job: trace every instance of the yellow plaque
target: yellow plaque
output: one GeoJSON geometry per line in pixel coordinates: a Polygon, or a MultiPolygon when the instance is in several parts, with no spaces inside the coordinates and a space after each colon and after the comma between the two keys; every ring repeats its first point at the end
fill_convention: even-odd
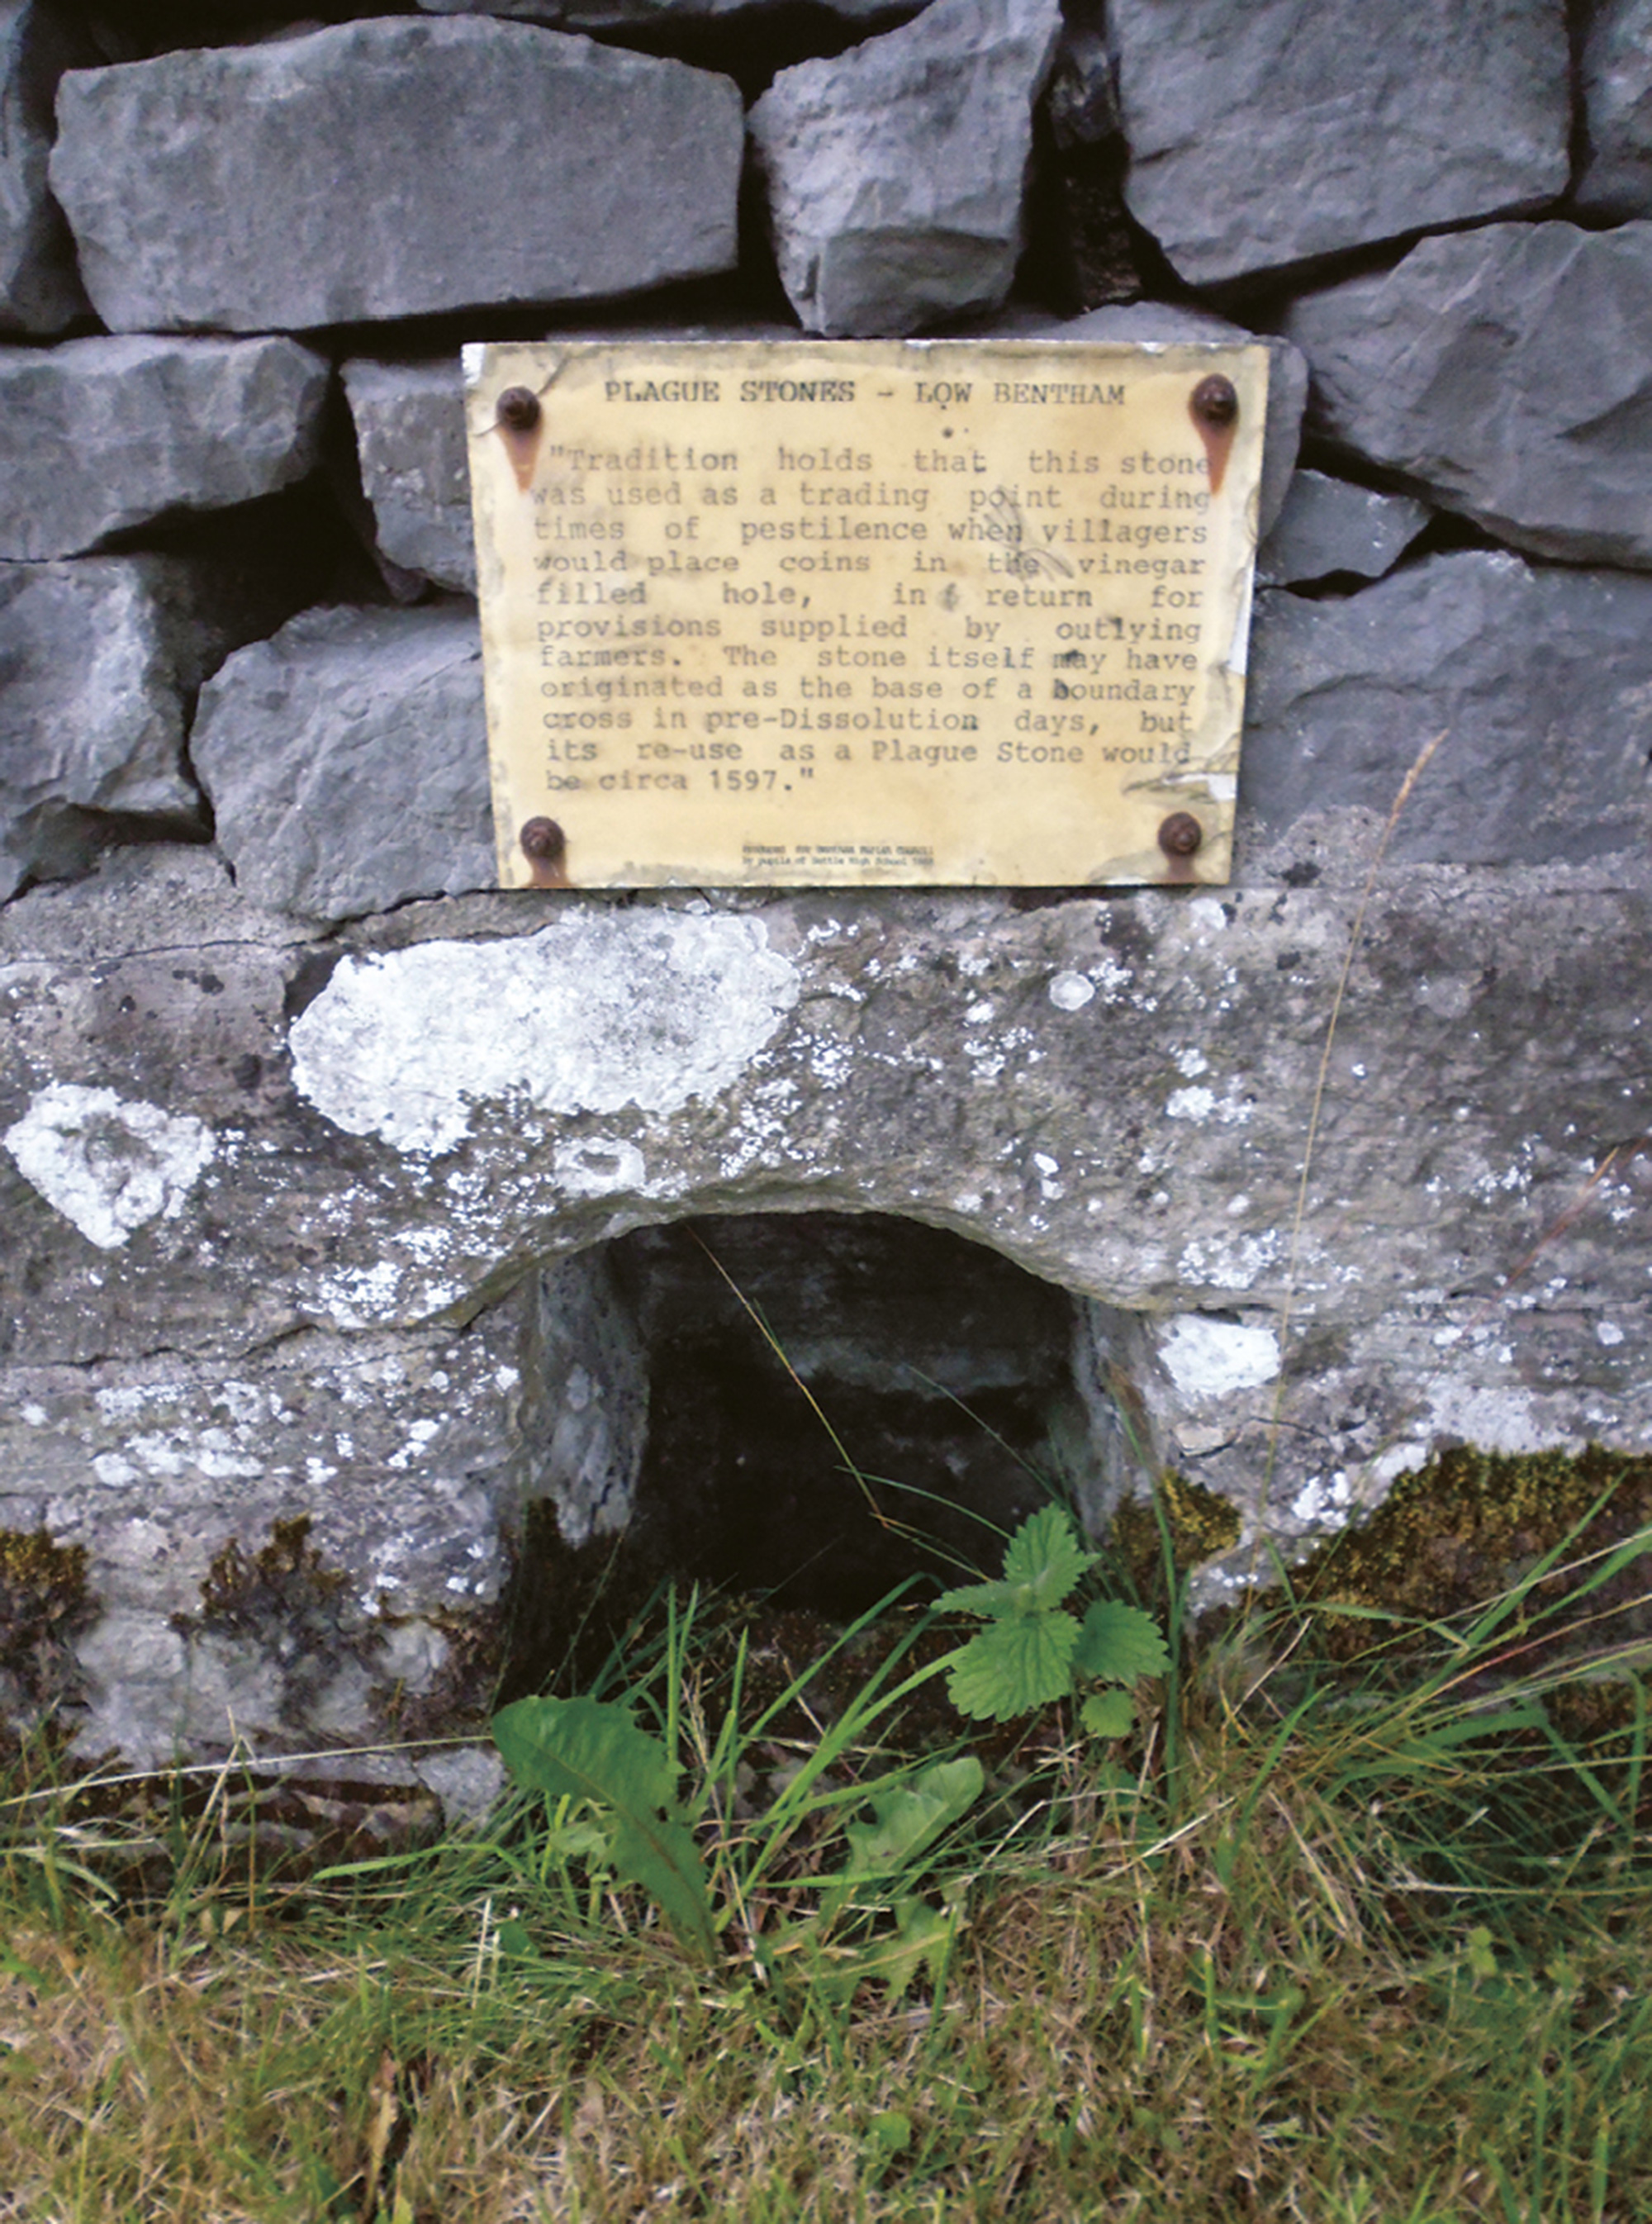
{"type": "Polygon", "coordinates": [[[1226,879],[1229,868],[1268,363],[1264,347],[984,342],[835,343],[502,344],[466,351],[468,425],[500,877],[506,886],[1081,884],[1226,879]]]}

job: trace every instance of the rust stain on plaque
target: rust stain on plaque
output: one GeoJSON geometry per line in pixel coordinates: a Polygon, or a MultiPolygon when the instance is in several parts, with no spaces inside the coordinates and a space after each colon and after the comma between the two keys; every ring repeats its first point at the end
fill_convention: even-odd
{"type": "Polygon", "coordinates": [[[1227,877],[1268,366],[1264,347],[985,342],[835,343],[552,343],[466,350],[467,399],[493,784],[502,883],[545,887],[578,886],[916,884],[1081,885],[1227,877]],[[1163,843],[1177,817],[1199,831],[1191,850],[1163,843]]]}

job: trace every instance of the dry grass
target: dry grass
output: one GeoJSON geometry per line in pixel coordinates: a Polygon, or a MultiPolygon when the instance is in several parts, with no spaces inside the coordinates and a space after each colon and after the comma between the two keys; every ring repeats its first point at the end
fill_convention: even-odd
{"type": "Polygon", "coordinates": [[[125,1911],[52,1867],[54,1835],[35,1816],[0,1875],[9,1911],[0,2006],[0,2214],[43,2224],[356,2219],[393,2224],[737,2216],[746,2224],[807,2219],[1303,2219],[1303,2224],[1402,2224],[1460,2218],[1627,2224],[1652,2212],[1652,2012],[1643,1998],[1652,1930],[1636,1734],[1621,1725],[1573,1749],[1529,1713],[1475,1717],[1447,1703],[1339,1702],[1328,1685],[1233,1708],[1212,1683],[1181,1700],[1181,1765],[1172,1781],[1142,1752],[1137,1791],[1070,1754],[957,1858],[970,1918],[941,1987],[896,2000],[867,1982],[846,2002],[805,1981],[783,1997],[753,1982],[748,1962],[696,1968],[635,1902],[586,1905],[533,1855],[533,1834],[451,1842],[406,1866],[248,1904],[241,1867],[195,1859],[163,1898],[125,1911]]]}

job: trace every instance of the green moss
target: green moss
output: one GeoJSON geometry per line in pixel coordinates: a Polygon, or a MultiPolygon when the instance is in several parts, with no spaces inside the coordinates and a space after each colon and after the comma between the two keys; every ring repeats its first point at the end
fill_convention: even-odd
{"type": "Polygon", "coordinates": [[[1113,1516],[1113,1538],[1138,1587],[1147,1595],[1157,1595],[1163,1587],[1163,1554],[1161,1520],[1168,1531],[1176,1570],[1181,1573],[1236,1545],[1243,1528],[1238,1509],[1217,1493],[1171,1469],[1159,1474],[1153,1497],[1124,1501],[1113,1516]]]}
{"type": "Polygon", "coordinates": [[[209,1633],[256,1643],[281,1668],[284,1714],[300,1720],[318,1694],[346,1662],[367,1665],[382,1647],[385,1625],[357,1605],[347,1572],[329,1567],[309,1539],[312,1524],[308,1516],[274,1522],[268,1541],[249,1557],[233,1538],[215,1556],[200,1586],[200,1611],[194,1616],[173,1616],[173,1627],[188,1639],[209,1633]]]}
{"type": "MultiPolygon", "coordinates": [[[[1489,1598],[1529,1571],[1541,1558],[1577,1531],[1565,1557],[1570,1561],[1617,1545],[1652,1522],[1652,1458],[1614,1453],[1592,1444],[1580,1453],[1496,1454],[1455,1447],[1399,1480],[1370,1520],[1328,1541],[1292,1575],[1292,1590],[1298,1601],[1349,1605],[1431,1620],[1460,1613],[1489,1598]]],[[[1616,1642],[1641,1633],[1624,1608],[1646,1585],[1633,1564],[1589,1600],[1592,1615],[1611,1609],[1611,1620],[1599,1626],[1604,1640],[1616,1642]]],[[[1359,1650],[1370,1642],[1370,1626],[1332,1624],[1331,1641],[1341,1650],[1359,1650]]],[[[1556,1574],[1536,1587],[1534,1600],[1546,1603],[1564,1595],[1567,1579],[1556,1574]]]]}
{"type": "Polygon", "coordinates": [[[48,1708],[73,1695],[79,1680],[71,1639],[95,1613],[98,1606],[86,1584],[87,1555],[82,1545],[58,1545],[43,1528],[34,1532],[0,1530],[0,1671],[12,1685],[12,1696],[26,1715],[48,1708]]]}

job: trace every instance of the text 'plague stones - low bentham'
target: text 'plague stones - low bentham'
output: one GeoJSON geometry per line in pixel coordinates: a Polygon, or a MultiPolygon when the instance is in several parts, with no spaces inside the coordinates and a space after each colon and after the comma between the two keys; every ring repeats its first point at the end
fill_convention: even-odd
{"type": "Polygon", "coordinates": [[[501,345],[466,351],[467,408],[501,881],[508,886],[1090,884],[1223,880],[1228,873],[1268,367],[1261,346],[804,342],[501,345]]]}

